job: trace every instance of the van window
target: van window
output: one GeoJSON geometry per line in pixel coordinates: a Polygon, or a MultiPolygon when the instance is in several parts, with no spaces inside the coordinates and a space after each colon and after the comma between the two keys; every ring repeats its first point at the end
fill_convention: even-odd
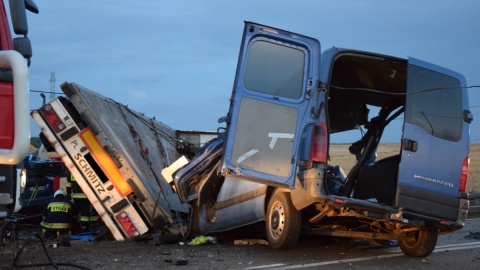
{"type": "Polygon", "coordinates": [[[421,127],[426,131],[436,137],[452,141],[460,141],[462,134],[462,114],[463,110],[462,99],[462,93],[459,81],[449,76],[413,65],[409,65],[409,74],[414,74],[413,79],[408,82],[408,88],[412,91],[407,96],[407,104],[411,104],[406,110],[406,121],[417,125],[421,127]]]}
{"type": "Polygon", "coordinates": [[[245,88],[252,91],[268,94],[276,96],[294,99],[300,99],[302,92],[305,61],[305,54],[302,50],[261,40],[253,42],[249,50],[245,74],[244,83],[245,88]]]}

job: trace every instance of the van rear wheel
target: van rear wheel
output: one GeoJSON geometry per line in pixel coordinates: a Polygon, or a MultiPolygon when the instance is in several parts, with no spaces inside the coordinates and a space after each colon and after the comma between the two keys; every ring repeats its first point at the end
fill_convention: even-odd
{"type": "Polygon", "coordinates": [[[437,242],[438,236],[438,231],[433,229],[424,229],[426,230],[421,230],[415,233],[414,240],[402,241],[402,240],[398,242],[400,248],[404,254],[409,256],[416,257],[425,257],[431,254],[435,247],[437,242]]]}
{"type": "Polygon", "coordinates": [[[279,192],[275,192],[268,203],[266,226],[266,235],[270,246],[276,249],[288,249],[295,245],[300,236],[301,228],[301,213],[293,205],[289,193],[279,192]]]}

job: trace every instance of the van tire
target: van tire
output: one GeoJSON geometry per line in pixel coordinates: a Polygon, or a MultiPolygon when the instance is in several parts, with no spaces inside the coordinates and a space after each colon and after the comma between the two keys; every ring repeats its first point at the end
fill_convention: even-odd
{"type": "Polygon", "coordinates": [[[267,240],[272,248],[279,249],[288,249],[294,246],[297,242],[300,236],[301,228],[301,213],[293,205],[289,193],[279,192],[275,192],[269,201],[267,210],[266,231],[267,240]]]}
{"type": "Polygon", "coordinates": [[[421,230],[415,233],[415,241],[401,241],[403,240],[398,241],[400,248],[404,254],[413,257],[425,257],[431,254],[435,247],[437,242],[438,236],[438,231],[434,229],[424,229],[426,230],[421,230]]]}

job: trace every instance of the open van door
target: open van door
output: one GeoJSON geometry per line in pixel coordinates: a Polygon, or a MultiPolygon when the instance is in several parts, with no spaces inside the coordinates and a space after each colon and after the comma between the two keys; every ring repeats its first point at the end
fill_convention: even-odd
{"type": "Polygon", "coordinates": [[[405,109],[405,121],[403,130],[401,164],[400,162],[397,195],[397,206],[403,208],[406,212],[449,220],[457,220],[460,206],[459,197],[461,193],[460,181],[462,172],[462,166],[469,155],[469,124],[472,119],[468,107],[468,100],[465,80],[463,76],[455,72],[409,57],[408,64],[407,93],[405,109]]]}
{"type": "Polygon", "coordinates": [[[295,174],[298,157],[298,148],[300,141],[300,135],[306,123],[312,122],[310,98],[312,91],[317,90],[320,58],[320,44],[318,40],[297,34],[252,23],[246,21],[229,112],[227,119],[227,134],[221,172],[225,175],[244,177],[254,181],[281,186],[294,186],[295,174]]]}

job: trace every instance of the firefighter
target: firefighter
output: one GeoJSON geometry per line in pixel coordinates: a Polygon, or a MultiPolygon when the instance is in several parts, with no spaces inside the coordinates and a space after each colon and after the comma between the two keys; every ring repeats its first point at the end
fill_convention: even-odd
{"type": "Polygon", "coordinates": [[[67,185],[67,194],[72,198],[73,205],[78,212],[80,225],[83,231],[88,231],[92,224],[96,224],[99,218],[97,213],[86,196],[73,176],[74,175],[70,175],[67,185]]]}
{"type": "Polygon", "coordinates": [[[40,225],[41,225],[44,236],[48,239],[58,237],[65,235],[69,235],[71,232],[72,225],[74,221],[74,213],[73,208],[71,204],[64,194],[63,190],[57,190],[54,194],[54,198],[48,205],[44,212],[42,221],[40,225]]]}

